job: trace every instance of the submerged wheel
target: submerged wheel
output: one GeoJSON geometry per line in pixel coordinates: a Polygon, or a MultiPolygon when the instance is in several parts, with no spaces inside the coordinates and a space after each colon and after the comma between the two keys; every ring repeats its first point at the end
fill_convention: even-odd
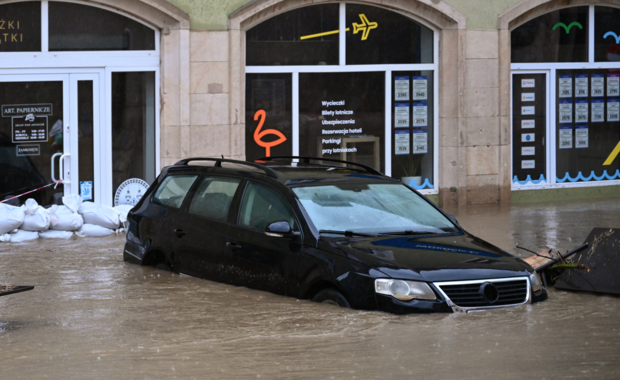
{"type": "Polygon", "coordinates": [[[344,295],[334,289],[328,288],[329,289],[324,289],[317,293],[312,299],[313,302],[317,302],[335,305],[343,307],[350,308],[350,304],[344,296],[344,295]]]}

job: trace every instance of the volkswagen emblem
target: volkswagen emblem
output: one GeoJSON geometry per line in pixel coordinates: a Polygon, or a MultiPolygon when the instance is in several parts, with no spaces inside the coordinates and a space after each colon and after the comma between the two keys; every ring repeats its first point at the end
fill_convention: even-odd
{"type": "Polygon", "coordinates": [[[498,299],[499,297],[499,293],[495,285],[489,282],[485,282],[479,287],[479,292],[487,302],[491,304],[495,303],[498,299]]]}

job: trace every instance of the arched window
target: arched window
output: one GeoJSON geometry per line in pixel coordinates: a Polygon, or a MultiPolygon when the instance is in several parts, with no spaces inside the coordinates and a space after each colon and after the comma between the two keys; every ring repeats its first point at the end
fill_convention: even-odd
{"type": "Polygon", "coordinates": [[[401,14],[376,7],[357,4],[333,3],[299,8],[275,16],[246,31],[246,158],[253,159],[269,156],[286,155],[313,156],[354,161],[372,166],[427,192],[436,193],[436,106],[437,38],[430,28],[401,14]]]}
{"type": "Polygon", "coordinates": [[[102,5],[42,0],[0,4],[0,107],[0,145],[3,153],[0,162],[5,170],[0,177],[0,200],[20,190],[32,189],[62,179],[58,186],[46,188],[32,195],[42,204],[60,203],[63,195],[78,194],[85,200],[92,200],[106,204],[135,202],[145,189],[130,188],[140,181],[152,182],[158,170],[159,68],[159,31],[122,11],[107,9],[102,5]]]}
{"type": "Polygon", "coordinates": [[[620,30],[616,24],[620,16],[620,9],[596,6],[580,6],[556,10],[529,21],[511,31],[512,87],[512,115],[513,189],[585,186],[620,183],[620,101],[620,30]]]}

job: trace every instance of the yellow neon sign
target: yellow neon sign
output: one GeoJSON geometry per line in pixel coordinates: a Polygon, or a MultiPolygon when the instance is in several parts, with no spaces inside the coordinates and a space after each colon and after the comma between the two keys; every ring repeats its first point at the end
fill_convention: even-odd
{"type": "Polygon", "coordinates": [[[612,161],[613,162],[620,152],[620,142],[618,142],[618,143],[614,149],[610,154],[606,160],[603,164],[603,166],[611,165],[612,161]]]}
{"type": "MultiPolygon", "coordinates": [[[[370,30],[374,29],[378,27],[378,23],[369,21],[365,14],[359,14],[360,19],[362,23],[352,23],[353,29],[353,34],[357,34],[358,32],[362,32],[361,40],[363,41],[367,39],[370,32],[370,30]]],[[[335,30],[309,35],[301,36],[299,40],[304,40],[316,38],[328,35],[338,34],[340,30],[335,30]]],[[[350,28],[346,28],[345,31],[350,31],[350,28]]]]}

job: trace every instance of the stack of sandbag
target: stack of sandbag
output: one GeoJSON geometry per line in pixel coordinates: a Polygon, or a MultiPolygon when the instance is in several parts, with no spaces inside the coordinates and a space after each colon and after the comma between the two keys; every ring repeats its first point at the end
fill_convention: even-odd
{"type": "MultiPolygon", "coordinates": [[[[12,237],[18,232],[18,228],[23,224],[25,217],[24,208],[12,206],[0,202],[0,242],[10,242],[12,237]]],[[[17,237],[21,241],[22,236],[17,237]]]]}
{"type": "Polygon", "coordinates": [[[0,204],[0,241],[9,242],[20,242],[37,239],[39,236],[39,231],[44,231],[48,230],[51,224],[55,223],[55,219],[51,216],[49,211],[42,207],[33,199],[28,199],[22,207],[15,207],[8,205],[0,204]]]}
{"type": "Polygon", "coordinates": [[[76,235],[81,237],[88,236],[101,237],[117,233],[121,226],[120,212],[110,207],[90,202],[83,202],[77,212],[82,215],[84,222],[83,226],[76,232],[76,235]]]}

